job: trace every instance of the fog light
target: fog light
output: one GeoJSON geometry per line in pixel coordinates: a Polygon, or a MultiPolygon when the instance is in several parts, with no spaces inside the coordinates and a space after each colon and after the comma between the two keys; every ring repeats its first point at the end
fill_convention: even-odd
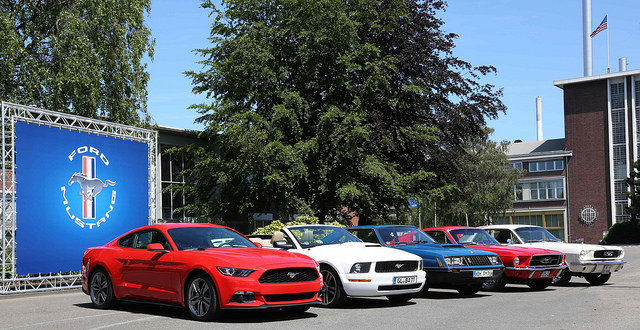
{"type": "Polygon", "coordinates": [[[253,292],[247,291],[238,291],[231,297],[230,302],[243,303],[251,303],[256,301],[255,295],[253,292]]]}

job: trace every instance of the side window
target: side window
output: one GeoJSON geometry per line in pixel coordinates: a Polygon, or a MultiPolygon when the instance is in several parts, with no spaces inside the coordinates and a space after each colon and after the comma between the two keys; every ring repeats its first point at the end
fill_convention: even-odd
{"type": "Polygon", "coordinates": [[[130,234],[121,238],[118,242],[118,246],[123,247],[129,248],[133,248],[134,239],[135,237],[135,233],[131,233],[133,234],[130,234]]]}
{"type": "Polygon", "coordinates": [[[352,234],[360,239],[364,242],[376,243],[379,244],[378,238],[377,237],[372,229],[355,229],[350,231],[352,234]]]}
{"type": "Polygon", "coordinates": [[[136,234],[137,238],[135,242],[134,248],[141,249],[146,249],[147,245],[151,243],[151,240],[152,234],[151,230],[144,230],[146,231],[141,231],[136,234]]]}
{"type": "Polygon", "coordinates": [[[437,243],[444,244],[449,244],[452,242],[448,238],[444,231],[428,231],[430,232],[426,232],[429,236],[433,238],[437,243]]]}
{"type": "Polygon", "coordinates": [[[510,230],[506,229],[500,229],[498,230],[490,230],[489,233],[499,242],[503,244],[507,244],[509,239],[510,240],[515,243],[510,230]]]}

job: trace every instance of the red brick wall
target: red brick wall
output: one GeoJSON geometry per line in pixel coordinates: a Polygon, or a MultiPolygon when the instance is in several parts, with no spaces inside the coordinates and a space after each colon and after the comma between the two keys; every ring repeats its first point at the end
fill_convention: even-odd
{"type": "Polygon", "coordinates": [[[599,81],[564,85],[564,102],[565,140],[566,150],[574,152],[567,165],[569,207],[568,211],[569,231],[569,241],[584,239],[584,243],[597,243],[602,239],[603,231],[607,231],[612,222],[611,216],[609,162],[609,145],[607,110],[608,104],[606,79],[599,81]],[[579,213],[586,205],[590,205],[598,211],[598,219],[593,225],[587,226],[579,221],[579,213]]]}

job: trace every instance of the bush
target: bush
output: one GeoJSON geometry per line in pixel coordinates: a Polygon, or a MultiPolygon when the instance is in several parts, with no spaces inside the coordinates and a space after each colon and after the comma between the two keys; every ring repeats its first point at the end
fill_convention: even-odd
{"type": "MultiPolygon", "coordinates": [[[[302,215],[297,217],[296,221],[291,221],[284,224],[279,220],[274,220],[268,225],[264,227],[259,228],[250,235],[271,235],[275,232],[279,231],[285,226],[301,225],[310,224],[318,224],[319,220],[317,217],[305,215],[302,215]]],[[[342,224],[336,221],[329,223],[324,223],[327,225],[331,225],[339,227],[346,227],[342,224]]]]}
{"type": "Polygon", "coordinates": [[[636,243],[640,243],[640,225],[628,221],[623,222],[619,222],[613,225],[609,230],[608,234],[605,236],[604,241],[608,244],[621,244],[636,243]]]}

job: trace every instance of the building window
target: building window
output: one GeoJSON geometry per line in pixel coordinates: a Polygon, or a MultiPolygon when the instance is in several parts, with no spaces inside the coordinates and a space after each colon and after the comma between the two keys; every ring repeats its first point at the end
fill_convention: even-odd
{"type": "Polygon", "coordinates": [[[612,147],[613,175],[614,179],[613,186],[616,209],[616,217],[615,221],[623,221],[628,218],[624,211],[622,206],[627,204],[628,198],[626,194],[627,188],[625,182],[628,172],[626,129],[627,122],[625,116],[625,83],[612,83],[610,86],[611,112],[610,110],[611,125],[612,147]]]}
{"type": "Polygon", "coordinates": [[[512,162],[511,165],[512,168],[516,168],[520,170],[521,172],[523,169],[523,163],[521,162],[512,162]]]}
{"type": "Polygon", "coordinates": [[[492,219],[492,224],[518,224],[535,225],[543,227],[546,229],[556,237],[562,240],[566,240],[564,225],[564,217],[563,213],[554,213],[548,214],[544,212],[541,213],[496,217],[492,219]]]}
{"type": "Polygon", "coordinates": [[[564,198],[563,186],[563,182],[560,180],[556,181],[550,181],[536,182],[530,183],[530,199],[533,200],[558,199],[564,198]]]}
{"type": "Polygon", "coordinates": [[[561,160],[547,160],[545,161],[541,161],[529,162],[529,172],[535,172],[552,171],[563,170],[563,161],[561,160]]]}
{"type": "Polygon", "coordinates": [[[190,216],[184,211],[178,211],[176,210],[192,202],[187,200],[183,193],[169,188],[172,185],[185,185],[185,179],[181,172],[186,169],[192,167],[192,162],[191,157],[187,157],[183,152],[175,153],[166,153],[167,150],[174,146],[161,146],[161,174],[162,200],[162,219],[185,219],[190,216]]]}

